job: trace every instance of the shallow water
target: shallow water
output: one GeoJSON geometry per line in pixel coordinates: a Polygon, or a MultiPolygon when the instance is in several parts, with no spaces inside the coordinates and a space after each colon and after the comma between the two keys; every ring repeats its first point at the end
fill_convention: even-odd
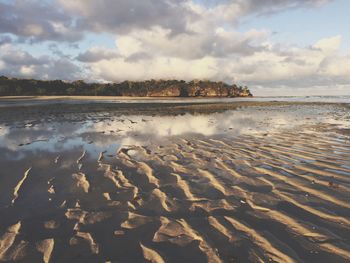
{"type": "Polygon", "coordinates": [[[130,98],[106,97],[95,99],[92,97],[81,97],[77,99],[73,97],[69,99],[66,97],[51,99],[40,99],[42,100],[27,98],[29,99],[4,99],[0,100],[0,107],[6,107],[23,105],[24,106],[44,105],[61,104],[87,104],[85,103],[94,104],[125,104],[129,103],[136,104],[152,104],[157,103],[164,104],[177,103],[182,104],[189,103],[193,104],[206,103],[228,103],[251,102],[296,102],[325,103],[333,103],[337,104],[339,103],[350,104],[350,96],[277,96],[275,97],[258,97],[246,98],[242,97],[236,98],[171,98],[173,97],[165,98],[130,98]]]}
{"type": "Polygon", "coordinates": [[[141,262],[148,260],[171,262],[268,262],[348,262],[350,258],[349,241],[350,231],[350,172],[348,164],[350,157],[350,143],[347,131],[350,126],[348,108],[339,104],[277,105],[266,104],[208,113],[198,112],[164,113],[148,111],[143,114],[121,111],[64,112],[37,109],[31,114],[31,109],[16,111],[13,116],[6,114],[0,115],[0,239],[0,259],[9,261],[13,260],[39,262],[48,257],[54,262],[104,262],[108,261],[141,262]]]}

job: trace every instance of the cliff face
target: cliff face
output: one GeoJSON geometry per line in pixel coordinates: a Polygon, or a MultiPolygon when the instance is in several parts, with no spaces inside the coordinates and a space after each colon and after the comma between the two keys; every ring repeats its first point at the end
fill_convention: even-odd
{"type": "Polygon", "coordinates": [[[248,89],[249,88],[245,88],[239,87],[235,85],[228,85],[224,83],[220,82],[197,81],[197,82],[191,81],[186,89],[188,98],[189,97],[245,97],[252,96],[252,95],[248,89]]]}
{"type": "Polygon", "coordinates": [[[236,85],[229,85],[223,82],[201,81],[194,81],[186,82],[182,80],[153,80],[136,82],[134,81],[126,81],[119,83],[110,83],[106,84],[94,83],[86,83],[83,81],[77,81],[70,83],[59,80],[50,81],[46,81],[19,79],[0,77],[0,96],[11,96],[64,95],[102,96],[121,96],[144,97],[248,97],[252,95],[247,87],[240,87],[236,85]]]}
{"type": "Polygon", "coordinates": [[[165,87],[162,89],[155,89],[147,91],[147,97],[180,97],[181,95],[181,88],[175,85],[170,85],[172,86],[165,87]]]}
{"type": "Polygon", "coordinates": [[[236,85],[229,85],[222,82],[200,81],[193,81],[189,82],[173,80],[149,80],[151,81],[136,82],[128,81],[117,84],[111,84],[110,89],[117,91],[119,96],[127,96],[150,97],[250,97],[252,95],[247,87],[239,87],[236,85]]]}

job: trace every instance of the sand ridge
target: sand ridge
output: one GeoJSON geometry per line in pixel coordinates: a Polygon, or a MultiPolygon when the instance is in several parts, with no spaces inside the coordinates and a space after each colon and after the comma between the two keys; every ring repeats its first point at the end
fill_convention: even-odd
{"type": "MultiPolygon", "coordinates": [[[[349,137],[333,133],[331,126],[307,126],[303,131],[296,129],[252,134],[216,135],[183,134],[168,136],[165,140],[147,141],[128,140],[114,143],[120,135],[109,130],[124,129],[127,124],[134,128],[140,120],[129,117],[117,122],[118,127],[107,126],[103,131],[85,132],[77,141],[72,130],[84,129],[79,121],[64,139],[59,137],[53,147],[39,148],[40,144],[47,145],[47,141],[38,142],[34,145],[15,145],[14,150],[1,146],[2,154],[0,165],[8,176],[0,175],[0,261],[5,262],[179,262],[350,262],[350,211],[349,206],[350,168],[348,161],[350,154],[349,137]],[[65,140],[70,147],[61,146],[65,140]],[[5,159],[13,153],[14,159],[5,159]],[[314,132],[316,128],[325,130],[314,132]]],[[[89,114],[84,117],[90,122],[109,123],[109,116],[89,114]]],[[[37,132],[37,124],[27,127],[16,122],[21,137],[27,131],[37,132]]]]}

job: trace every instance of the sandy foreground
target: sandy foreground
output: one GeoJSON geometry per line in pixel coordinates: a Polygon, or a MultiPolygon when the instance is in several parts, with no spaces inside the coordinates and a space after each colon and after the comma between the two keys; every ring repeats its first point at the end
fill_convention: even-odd
{"type": "Polygon", "coordinates": [[[340,104],[294,103],[241,103],[233,106],[228,104],[151,106],[129,105],[38,105],[34,107],[4,107],[0,109],[0,261],[16,262],[350,262],[350,129],[349,106],[340,104]]]}

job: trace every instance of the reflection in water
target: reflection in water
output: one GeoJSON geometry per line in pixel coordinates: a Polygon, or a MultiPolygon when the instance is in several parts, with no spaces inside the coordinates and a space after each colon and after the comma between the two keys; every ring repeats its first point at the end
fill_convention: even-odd
{"type": "Polygon", "coordinates": [[[349,123],[343,117],[334,118],[334,108],[329,106],[308,106],[300,107],[294,106],[282,107],[269,107],[251,107],[210,114],[185,114],[173,116],[141,115],[124,115],[107,119],[103,118],[103,114],[92,115],[85,121],[78,122],[60,121],[59,117],[47,123],[29,121],[25,124],[8,126],[1,124],[0,135],[0,146],[13,151],[19,150],[26,151],[44,150],[54,152],[79,148],[83,148],[95,156],[98,151],[111,151],[119,148],[123,145],[132,144],[140,145],[149,143],[155,140],[163,140],[170,136],[189,135],[195,135],[212,136],[219,135],[228,137],[243,134],[272,133],[310,124],[329,123],[345,126],[349,123]]]}
{"type": "Polygon", "coordinates": [[[163,98],[159,99],[155,98],[135,98],[121,99],[117,97],[101,97],[97,99],[92,97],[83,99],[81,97],[78,99],[68,99],[64,98],[48,99],[8,99],[10,100],[3,99],[0,103],[0,107],[8,107],[21,105],[26,106],[62,104],[102,104],[100,103],[123,104],[129,103],[138,104],[147,104],[158,103],[165,104],[178,103],[182,104],[187,103],[195,104],[200,103],[225,103],[248,102],[302,102],[325,103],[350,103],[350,96],[293,96],[279,96],[275,97],[259,97],[247,98],[243,97],[233,98],[184,98],[163,98]]]}
{"type": "Polygon", "coordinates": [[[208,114],[159,114],[155,112],[146,114],[110,114],[107,110],[97,112],[39,115],[41,120],[25,119],[32,114],[20,116],[8,114],[0,124],[0,261],[42,262],[43,257],[52,262],[146,262],[145,258],[160,262],[241,262],[243,258],[255,262],[350,262],[349,247],[346,242],[350,225],[347,198],[350,184],[348,163],[350,152],[349,137],[333,132],[337,129],[349,127],[346,108],[334,105],[286,105],[282,106],[249,107],[208,114]]]}

